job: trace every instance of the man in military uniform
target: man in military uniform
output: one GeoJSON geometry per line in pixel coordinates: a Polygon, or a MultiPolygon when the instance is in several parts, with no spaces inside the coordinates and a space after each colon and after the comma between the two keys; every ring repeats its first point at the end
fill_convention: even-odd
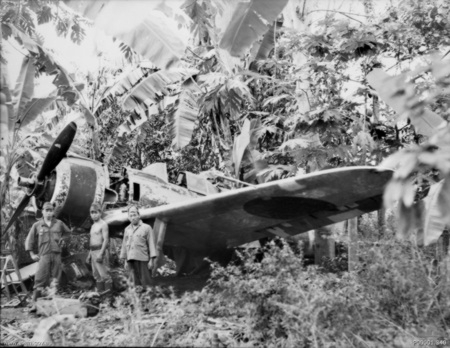
{"type": "Polygon", "coordinates": [[[49,285],[53,278],[58,286],[62,271],[61,254],[61,249],[63,245],[63,234],[70,234],[71,230],[61,221],[54,217],[54,207],[52,203],[46,202],[43,206],[43,218],[33,224],[25,242],[25,249],[29,252],[32,259],[39,262],[37,271],[35,277],[33,297],[33,305],[30,311],[32,312],[36,311],[36,301],[41,295],[44,288],[49,285]],[[35,254],[34,249],[37,245],[38,254],[35,254]]]}

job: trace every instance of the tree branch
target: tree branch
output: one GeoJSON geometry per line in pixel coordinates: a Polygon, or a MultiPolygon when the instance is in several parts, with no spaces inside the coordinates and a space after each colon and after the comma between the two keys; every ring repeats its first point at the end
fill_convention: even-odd
{"type": "Polygon", "coordinates": [[[411,57],[405,57],[399,60],[393,65],[384,71],[388,71],[398,65],[402,62],[407,61],[405,60],[410,60],[413,58],[411,57]]]}
{"type": "Polygon", "coordinates": [[[441,59],[442,61],[450,52],[450,48],[443,56],[441,59]]]}
{"type": "MultiPolygon", "coordinates": [[[[348,18],[358,22],[362,24],[364,24],[363,22],[357,19],[350,16],[349,16],[347,12],[338,11],[334,10],[313,10],[308,12],[308,14],[309,14],[313,12],[317,12],[321,11],[328,12],[332,12],[340,14],[348,18]]],[[[365,17],[369,17],[368,16],[354,13],[348,13],[352,15],[357,15],[365,17]]]]}
{"type": "Polygon", "coordinates": [[[356,13],[347,12],[334,10],[328,10],[318,9],[316,10],[312,10],[307,13],[308,14],[309,14],[313,12],[333,12],[343,14],[355,15],[365,17],[369,17],[368,15],[364,15],[356,13]]]}

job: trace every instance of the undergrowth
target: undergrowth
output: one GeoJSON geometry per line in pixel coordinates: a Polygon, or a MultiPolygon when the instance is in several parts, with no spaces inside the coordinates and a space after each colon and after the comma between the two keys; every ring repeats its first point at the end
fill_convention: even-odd
{"type": "Polygon", "coordinates": [[[350,273],[341,271],[336,273],[316,266],[305,266],[298,248],[293,248],[282,240],[271,242],[264,247],[264,257],[258,261],[259,250],[241,252],[235,262],[224,268],[214,264],[211,279],[203,291],[189,292],[177,298],[170,290],[155,287],[143,292],[130,288],[116,299],[113,306],[104,306],[99,317],[81,320],[71,332],[72,337],[77,336],[77,344],[90,344],[164,346],[291,347],[414,347],[414,341],[422,338],[445,339],[450,343],[450,275],[441,268],[444,263],[436,263],[431,253],[408,242],[399,242],[391,238],[385,237],[375,242],[361,244],[359,250],[360,263],[357,271],[350,273]],[[93,323],[106,322],[100,334],[98,327],[93,323]]]}
{"type": "Polygon", "coordinates": [[[304,267],[301,255],[295,254],[285,241],[269,244],[264,251],[264,259],[260,262],[255,262],[255,251],[240,255],[240,262],[224,268],[215,265],[208,287],[201,292],[183,296],[179,305],[183,315],[172,317],[158,343],[162,345],[196,345],[196,340],[202,333],[203,322],[208,318],[238,323],[224,339],[225,343],[230,346],[248,345],[255,346],[298,347],[370,347],[387,346],[412,347],[415,339],[423,338],[450,339],[450,289],[449,274],[444,274],[426,253],[409,243],[386,239],[379,243],[360,248],[360,266],[357,272],[329,273],[317,267],[304,267]]]}

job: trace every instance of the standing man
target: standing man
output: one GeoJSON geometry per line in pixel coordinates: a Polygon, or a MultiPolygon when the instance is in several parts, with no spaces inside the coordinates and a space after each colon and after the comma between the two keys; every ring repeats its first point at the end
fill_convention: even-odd
{"type": "Polygon", "coordinates": [[[62,222],[54,217],[54,205],[47,201],[43,206],[43,218],[33,224],[25,242],[25,249],[29,252],[32,259],[39,262],[37,271],[35,277],[33,297],[33,305],[30,309],[30,312],[35,312],[37,298],[41,297],[43,288],[50,284],[51,279],[55,279],[58,285],[62,273],[61,252],[61,248],[64,243],[63,238],[63,234],[68,234],[72,231],[62,222]],[[37,246],[38,254],[34,253],[34,246],[37,246]]]}
{"type": "Polygon", "coordinates": [[[90,214],[93,221],[90,231],[90,251],[86,261],[87,263],[91,263],[93,274],[96,281],[96,286],[99,293],[112,289],[112,281],[109,272],[109,264],[108,266],[109,259],[108,255],[109,233],[108,225],[101,217],[102,210],[100,205],[96,203],[92,203],[90,210],[90,214]]]}
{"type": "Polygon", "coordinates": [[[139,210],[137,206],[132,205],[128,209],[128,217],[131,223],[125,230],[120,258],[125,260],[125,269],[128,271],[132,281],[135,286],[140,285],[145,287],[151,285],[151,277],[150,272],[156,269],[157,249],[156,249],[154,232],[150,225],[144,224],[140,218],[139,210]]]}

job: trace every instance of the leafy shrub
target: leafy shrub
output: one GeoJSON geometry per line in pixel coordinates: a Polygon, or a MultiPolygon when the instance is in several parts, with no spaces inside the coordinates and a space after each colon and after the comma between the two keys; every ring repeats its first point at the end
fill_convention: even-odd
{"type": "Polygon", "coordinates": [[[298,347],[413,347],[413,340],[421,337],[448,338],[450,325],[450,297],[449,274],[444,273],[434,261],[430,250],[418,248],[410,242],[399,242],[386,236],[380,240],[361,243],[359,249],[359,265],[356,272],[332,273],[316,266],[305,266],[298,248],[293,248],[283,240],[272,241],[263,248],[264,255],[261,260],[260,251],[249,249],[240,253],[236,262],[225,267],[213,264],[212,276],[206,288],[201,291],[188,292],[178,298],[170,291],[155,287],[143,292],[129,287],[116,301],[113,307],[105,307],[102,311],[102,320],[108,319],[111,327],[106,330],[117,335],[115,340],[105,334],[100,335],[92,328],[80,329],[90,323],[80,323],[77,332],[86,332],[79,343],[90,343],[157,346],[208,346],[251,347],[259,346],[298,347]]]}
{"type": "Polygon", "coordinates": [[[412,346],[412,340],[420,336],[445,336],[449,329],[450,311],[450,297],[448,283],[433,267],[425,253],[411,244],[386,239],[377,244],[360,247],[361,266],[358,272],[341,274],[325,273],[317,267],[304,267],[302,260],[284,241],[272,242],[265,248],[262,262],[255,262],[255,252],[241,253],[240,262],[223,268],[216,265],[208,288],[199,293],[186,295],[180,302],[181,315],[173,319],[164,331],[180,345],[189,345],[201,336],[201,332],[193,333],[207,317],[242,323],[234,329],[232,337],[235,341],[228,341],[233,347],[250,343],[254,346],[296,346],[300,347],[319,346],[345,347],[352,346],[412,346]]]}

